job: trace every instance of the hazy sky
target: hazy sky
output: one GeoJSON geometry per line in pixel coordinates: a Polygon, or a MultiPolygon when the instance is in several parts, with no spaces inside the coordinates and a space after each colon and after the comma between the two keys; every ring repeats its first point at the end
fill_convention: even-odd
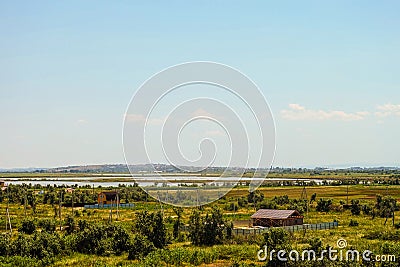
{"type": "Polygon", "coordinates": [[[220,62],[239,69],[257,83],[269,102],[275,118],[277,139],[275,166],[400,165],[400,15],[400,1],[257,1],[152,1],[94,1],[1,1],[0,7],[0,168],[25,167],[48,167],[78,164],[123,163],[122,134],[122,123],[125,111],[134,92],[151,75],[169,66],[183,62],[199,60],[220,62]]]}

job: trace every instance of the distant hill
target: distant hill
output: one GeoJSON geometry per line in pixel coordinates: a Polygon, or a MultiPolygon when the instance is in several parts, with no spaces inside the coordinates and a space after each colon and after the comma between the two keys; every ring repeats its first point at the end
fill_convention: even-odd
{"type": "MultiPolygon", "coordinates": [[[[103,164],[101,165],[91,165],[71,166],[51,168],[24,168],[4,169],[0,169],[0,173],[16,173],[20,172],[41,173],[121,173],[130,173],[126,164],[103,164]]],[[[400,167],[358,167],[336,168],[327,168],[323,167],[309,168],[298,168],[276,167],[269,171],[275,173],[322,172],[326,171],[345,172],[396,172],[400,171],[400,167]]],[[[131,165],[130,170],[135,173],[148,172],[150,173],[155,171],[165,173],[182,173],[182,171],[174,166],[166,164],[140,164],[136,165],[131,165]]],[[[205,170],[208,173],[220,173],[227,171],[231,174],[240,173],[244,171],[250,173],[256,170],[252,168],[246,169],[238,167],[231,167],[226,170],[224,167],[210,167],[205,170]]],[[[189,167],[185,166],[185,169],[192,173],[202,172],[200,167],[189,167]]],[[[261,171],[266,173],[269,169],[261,169],[261,171]]]]}

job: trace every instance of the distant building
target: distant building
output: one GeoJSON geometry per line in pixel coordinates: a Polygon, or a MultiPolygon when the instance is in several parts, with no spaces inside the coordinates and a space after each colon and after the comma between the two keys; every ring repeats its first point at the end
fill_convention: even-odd
{"type": "Polygon", "coordinates": [[[5,182],[1,180],[0,181],[0,189],[3,191],[7,190],[7,186],[5,182]]]}
{"type": "Polygon", "coordinates": [[[119,200],[118,193],[114,191],[110,191],[108,192],[102,192],[98,193],[98,205],[111,204],[119,204],[119,200]]]}
{"type": "Polygon", "coordinates": [[[294,210],[282,210],[264,209],[260,209],[255,213],[251,216],[252,224],[253,226],[274,227],[286,226],[297,225],[303,225],[303,217],[298,211],[294,210]]]}
{"type": "Polygon", "coordinates": [[[67,193],[73,193],[74,189],[72,188],[66,188],[65,191],[67,193]]]}

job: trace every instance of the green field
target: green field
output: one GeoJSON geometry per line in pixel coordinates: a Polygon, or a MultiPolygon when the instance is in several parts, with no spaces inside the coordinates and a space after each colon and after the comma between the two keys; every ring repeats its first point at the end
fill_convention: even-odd
{"type": "MultiPolygon", "coordinates": [[[[0,266],[262,266],[266,264],[257,260],[257,252],[263,244],[263,235],[233,236],[211,246],[197,246],[192,244],[189,233],[184,230],[191,227],[191,217],[198,208],[184,208],[181,214],[181,223],[186,226],[179,229],[179,238],[173,238],[173,231],[177,216],[172,206],[162,204],[146,196],[139,187],[126,187],[118,188],[121,192],[121,202],[130,202],[135,204],[135,208],[114,208],[111,214],[110,209],[85,209],[81,207],[62,207],[60,216],[58,208],[61,202],[57,199],[53,199],[53,204],[44,201],[45,196],[56,198],[64,188],[19,188],[12,202],[4,190],[0,199],[0,231],[6,233],[7,221],[6,208],[8,207],[13,230],[10,243],[20,245],[17,241],[20,237],[35,238],[37,234],[44,231],[41,221],[51,220],[55,225],[55,232],[65,243],[65,247],[61,252],[49,257],[35,256],[28,256],[21,252],[19,256],[0,249],[0,266]],[[140,233],[136,226],[139,214],[144,211],[151,213],[162,212],[169,242],[163,249],[156,249],[148,255],[139,259],[128,260],[128,250],[117,253],[111,249],[100,253],[85,253],[69,248],[69,244],[81,234],[78,225],[83,220],[89,225],[98,224],[121,227],[132,237],[140,233]],[[24,221],[33,221],[36,226],[36,234],[18,234],[24,221]],[[73,219],[74,225],[68,234],[70,224],[73,219]],[[30,195],[25,202],[24,194],[30,195]],[[44,190],[44,194],[38,193],[44,190]]],[[[248,188],[244,186],[236,187],[224,197],[216,202],[202,207],[200,212],[204,215],[212,212],[213,208],[219,208],[226,223],[233,222],[234,227],[248,226],[252,214],[263,205],[276,205],[276,209],[292,209],[295,204],[306,197],[308,204],[314,193],[315,199],[308,207],[308,212],[303,209],[304,223],[310,224],[336,221],[340,224],[337,229],[321,230],[312,230],[290,233],[288,237],[293,248],[304,249],[317,237],[323,246],[335,247],[337,239],[345,239],[348,245],[361,251],[368,249],[378,254],[390,253],[400,257],[400,230],[396,229],[400,221],[399,201],[400,197],[400,185],[372,184],[366,185],[357,185],[271,186],[259,187],[258,194],[263,194],[263,200],[258,203],[248,203],[248,188]],[[393,226],[393,218],[387,218],[376,215],[366,214],[362,210],[359,215],[353,215],[351,211],[352,200],[359,200],[359,207],[369,206],[375,209],[378,194],[397,200],[393,226]],[[320,199],[332,199],[328,211],[317,211],[320,199]],[[286,203],[277,204],[283,196],[289,197],[286,203]]],[[[74,192],[75,205],[81,201],[95,201],[98,193],[105,188],[76,188],[74,192]]],[[[65,204],[72,200],[72,193],[64,193],[62,203],[65,204]]],[[[398,262],[383,266],[397,266],[398,262]]],[[[360,266],[352,263],[345,266],[360,266]]],[[[104,247],[110,247],[105,242],[104,247]]]]}

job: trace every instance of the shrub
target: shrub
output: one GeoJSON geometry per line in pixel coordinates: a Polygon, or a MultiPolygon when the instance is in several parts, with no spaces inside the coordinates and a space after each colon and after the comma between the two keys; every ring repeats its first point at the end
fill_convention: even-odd
{"type": "Polygon", "coordinates": [[[350,209],[352,214],[355,215],[360,215],[361,211],[361,207],[359,203],[359,200],[355,199],[351,200],[351,209],[350,209]]]}
{"type": "Polygon", "coordinates": [[[321,198],[321,199],[318,200],[316,210],[322,212],[329,212],[331,208],[332,203],[332,199],[326,199],[326,200],[321,198]]]}
{"type": "Polygon", "coordinates": [[[39,227],[41,227],[43,231],[50,233],[51,233],[55,232],[56,226],[56,224],[54,220],[46,219],[39,221],[39,227]]]}
{"type": "Polygon", "coordinates": [[[135,235],[133,239],[132,240],[128,253],[128,259],[133,260],[142,258],[146,256],[151,252],[155,250],[153,243],[148,240],[145,236],[141,235],[135,235]]]}
{"type": "Polygon", "coordinates": [[[360,225],[359,224],[357,220],[355,220],[351,219],[349,225],[350,226],[352,227],[360,225]]]}
{"type": "Polygon", "coordinates": [[[145,211],[137,214],[137,220],[135,226],[136,232],[141,234],[147,237],[149,241],[153,243],[156,248],[162,248],[166,246],[168,242],[167,236],[167,232],[163,217],[161,212],[151,213],[145,211]]]}
{"type": "Polygon", "coordinates": [[[10,245],[11,239],[11,235],[7,233],[4,233],[0,235],[0,256],[8,256],[10,253],[10,249],[11,249],[10,245]]]}
{"type": "Polygon", "coordinates": [[[206,214],[206,217],[202,216],[198,211],[194,211],[190,218],[190,233],[189,235],[191,240],[194,245],[202,245],[211,246],[217,244],[221,244],[224,238],[224,232],[226,228],[227,224],[222,218],[222,213],[217,207],[213,207],[211,214],[206,214]]]}
{"type": "Polygon", "coordinates": [[[264,198],[264,194],[261,192],[257,190],[256,191],[250,192],[247,197],[247,202],[250,203],[254,203],[261,202],[264,198]]]}
{"type": "Polygon", "coordinates": [[[322,240],[319,238],[314,238],[310,239],[308,243],[310,247],[308,248],[311,250],[315,251],[317,253],[322,253],[320,252],[324,249],[323,246],[322,240]]]}
{"type": "MultiPolygon", "coordinates": [[[[289,233],[285,230],[281,228],[270,228],[269,230],[265,232],[264,237],[264,243],[267,247],[269,251],[274,250],[278,251],[281,250],[289,251],[291,250],[291,246],[290,242],[289,233]]],[[[269,261],[267,266],[285,266],[286,263],[281,261],[277,259],[275,254],[272,260],[269,261]]],[[[262,250],[265,247],[261,247],[262,250]]]]}
{"type": "Polygon", "coordinates": [[[131,248],[130,239],[131,238],[129,234],[125,229],[120,226],[116,226],[114,231],[112,239],[112,248],[116,255],[121,255],[124,251],[128,251],[131,248]]]}
{"type": "Polygon", "coordinates": [[[19,232],[27,234],[33,234],[36,230],[36,226],[34,220],[28,219],[26,219],[22,221],[21,225],[18,229],[19,232]]]}
{"type": "Polygon", "coordinates": [[[66,228],[65,226],[65,228],[67,233],[70,234],[74,232],[75,230],[76,225],[75,222],[74,218],[72,216],[68,215],[66,218],[65,223],[66,228]]]}
{"type": "Polygon", "coordinates": [[[88,228],[89,228],[89,223],[85,220],[80,220],[79,219],[78,224],[79,231],[83,231],[88,228]]]}

